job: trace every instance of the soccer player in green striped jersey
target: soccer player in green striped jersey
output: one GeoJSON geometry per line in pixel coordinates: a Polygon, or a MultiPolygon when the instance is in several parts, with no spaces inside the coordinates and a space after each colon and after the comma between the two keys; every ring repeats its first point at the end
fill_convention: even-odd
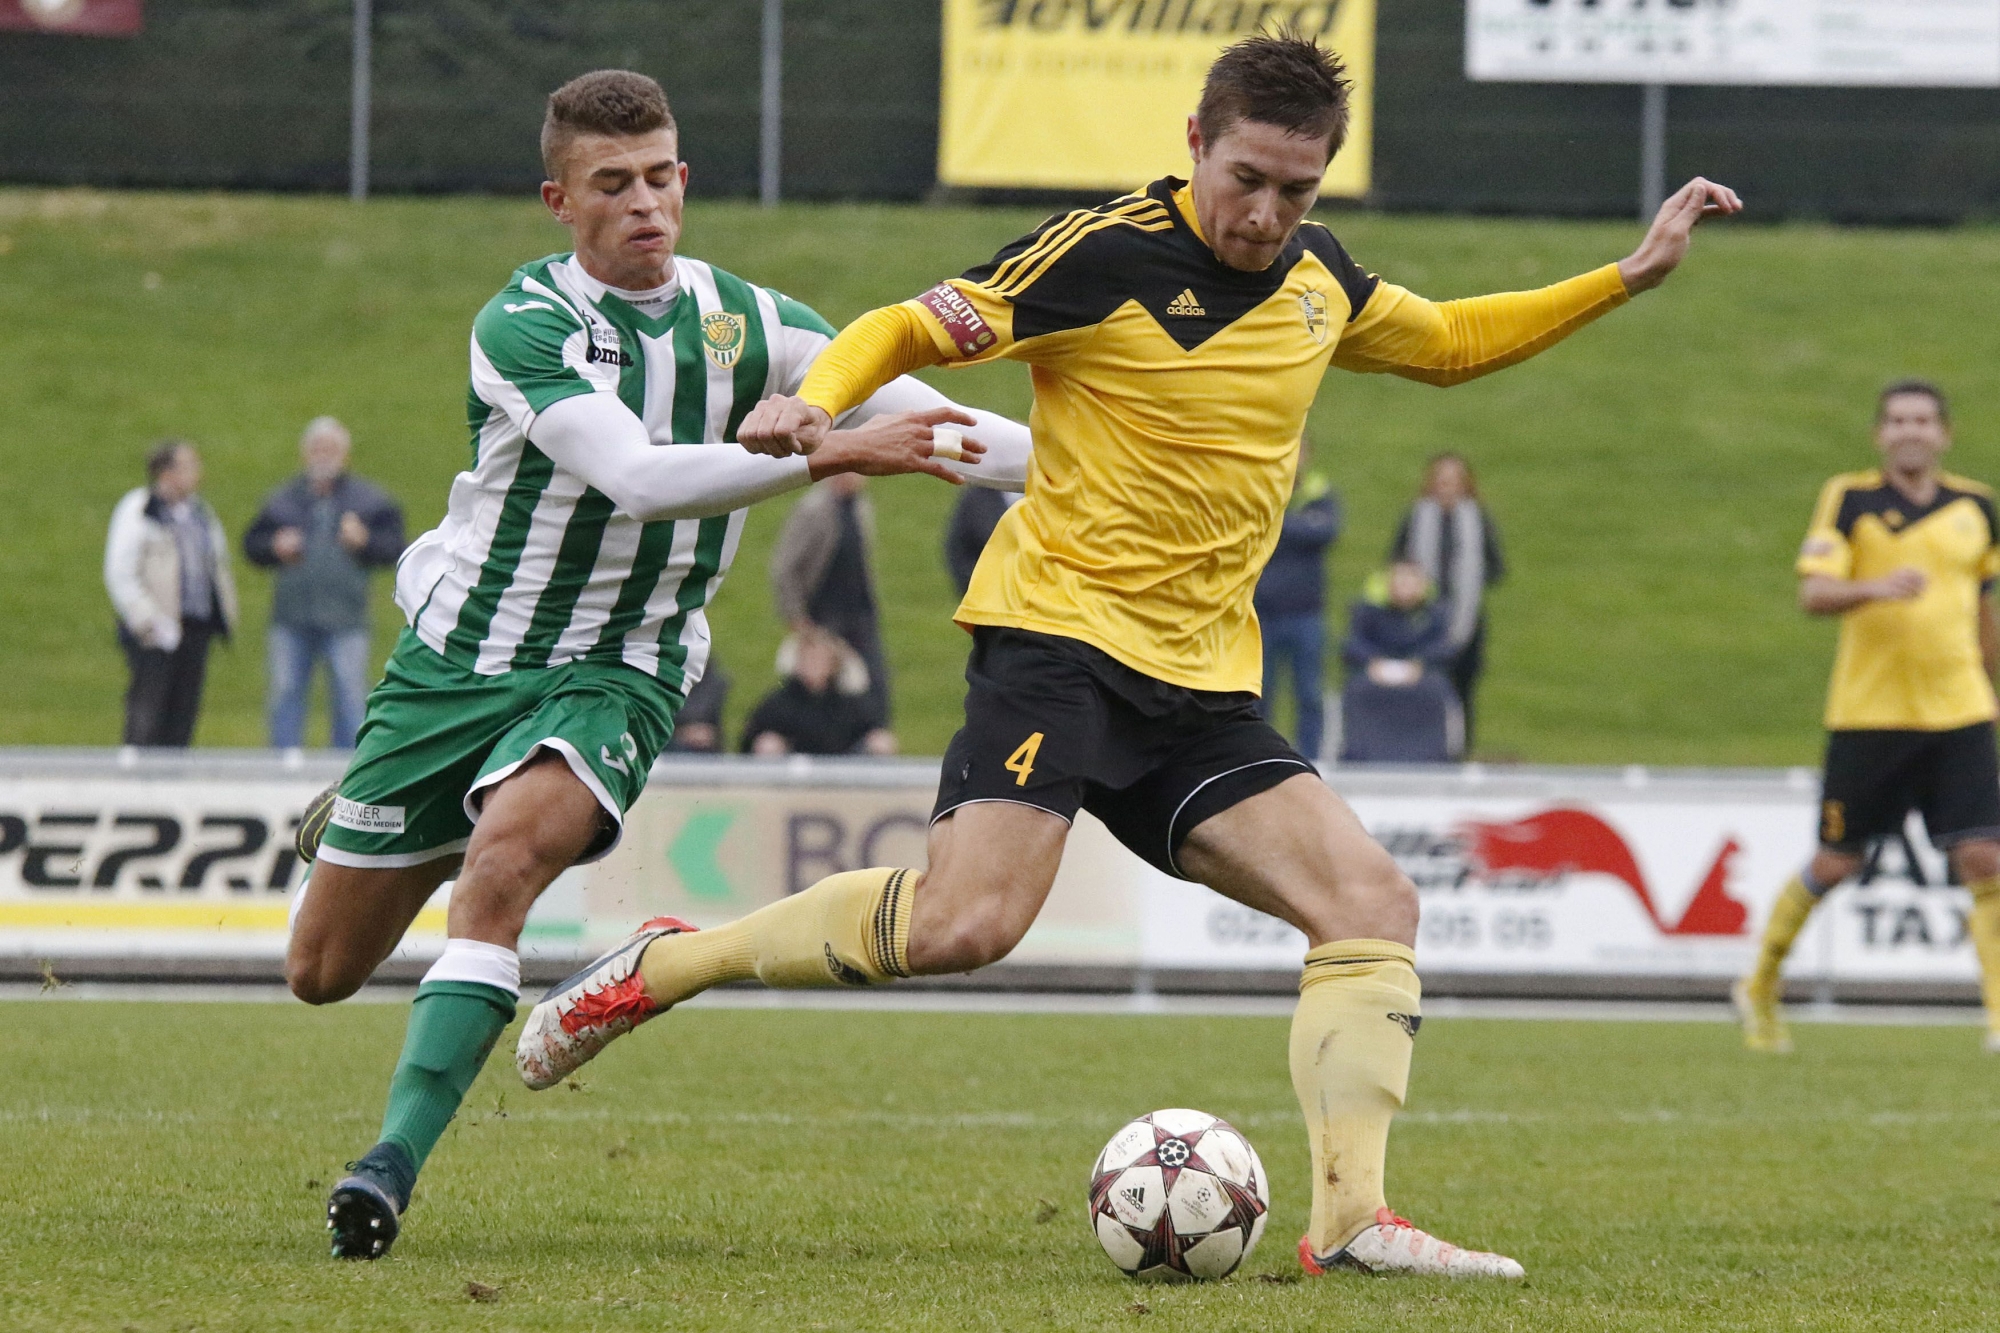
{"type": "Polygon", "coordinates": [[[335,1188],[327,1210],[335,1256],[374,1259],[389,1249],[420,1169],[517,1006],[518,937],[532,903],[563,869],[607,855],[709,654],[705,611],[735,555],[748,505],[835,473],[922,473],[1019,488],[1028,456],[1027,429],[1005,419],[956,407],[916,380],[887,385],[809,459],[757,456],[732,443],[739,421],[766,395],[795,392],[834,330],[803,304],[676,253],[686,175],[666,97],[649,77],[599,70],[552,94],[542,134],[545,203],[573,235],[576,251],[526,264],[475,318],[470,346],[472,461],[453,483],[444,521],[410,547],[397,569],[397,600],[409,621],[369,702],[353,760],[314,828],[323,831],[309,883],[297,899],[286,971],[293,993],[315,1005],[350,996],[391,952],[440,883],[454,876],[445,949],[418,989],[379,1140],[335,1188]],[[935,458],[934,425],[969,426],[962,457],[935,458]]]}

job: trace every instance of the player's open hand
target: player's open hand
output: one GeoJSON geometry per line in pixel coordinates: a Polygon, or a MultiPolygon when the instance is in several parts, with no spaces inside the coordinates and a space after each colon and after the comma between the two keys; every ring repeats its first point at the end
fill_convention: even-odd
{"type": "Polygon", "coordinates": [[[983,445],[954,431],[955,441],[945,436],[942,426],[975,424],[974,419],[957,409],[941,408],[879,416],[853,429],[828,431],[812,453],[810,471],[814,481],[841,471],[873,476],[924,473],[956,485],[964,479],[945,462],[955,452],[960,465],[975,464],[985,451],[983,445]]]}
{"type": "Polygon", "coordinates": [[[1618,265],[1620,275],[1628,291],[1635,294],[1659,285],[1686,257],[1694,227],[1707,217],[1736,215],[1744,207],[1739,196],[1728,187],[1696,177],[1664,202],[1639,247],[1618,265]]]}
{"type": "Polygon", "coordinates": [[[759,402],[744,419],[737,431],[737,441],[750,452],[782,458],[800,454],[812,455],[831,429],[831,419],[825,411],[796,396],[774,395],[759,402]]]}

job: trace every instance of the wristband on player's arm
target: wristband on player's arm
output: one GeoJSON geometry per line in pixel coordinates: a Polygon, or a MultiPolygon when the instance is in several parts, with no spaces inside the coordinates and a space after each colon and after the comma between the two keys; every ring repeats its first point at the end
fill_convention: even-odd
{"type": "Polygon", "coordinates": [[[852,322],[817,356],[801,387],[800,398],[836,419],[902,374],[941,363],[946,359],[915,309],[905,303],[871,311],[852,322]]]}

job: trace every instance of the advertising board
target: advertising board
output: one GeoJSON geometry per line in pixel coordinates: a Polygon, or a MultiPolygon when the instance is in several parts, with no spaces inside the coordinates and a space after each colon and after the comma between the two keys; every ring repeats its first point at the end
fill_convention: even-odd
{"type": "Polygon", "coordinates": [[[1373,109],[1375,0],[1285,0],[1281,3],[1244,3],[1239,0],[944,0],[939,175],[944,184],[981,187],[1127,190],[1169,173],[1186,176],[1189,163],[1185,122],[1195,108],[1207,69],[1224,46],[1269,27],[1290,26],[1340,53],[1353,84],[1352,120],[1346,145],[1331,163],[1322,192],[1358,198],[1369,190],[1373,109]]]}
{"type": "MultiPolygon", "coordinates": [[[[1515,977],[1714,981],[1741,974],[1776,892],[1812,851],[1816,790],[1811,773],[1464,769],[1332,771],[1328,777],[1419,888],[1422,905],[1418,960],[1427,977],[1515,977]]],[[[288,766],[274,758],[199,757],[122,767],[109,755],[38,756],[0,753],[0,953],[18,973],[37,959],[261,960],[274,975],[305,870],[289,847],[300,810],[340,770],[337,758],[288,766]]],[[[719,925],[837,871],[873,864],[923,866],[934,762],[678,760],[662,761],[607,860],[567,872],[538,904],[521,945],[526,959],[567,966],[659,912],[719,925]]],[[[1078,819],[1045,912],[1007,963],[1069,969],[1074,974],[1281,974],[1296,970],[1306,942],[1293,928],[1144,865],[1086,814],[1078,819]]],[[[1964,921],[1968,900],[1916,826],[1878,850],[1861,883],[1838,889],[1810,923],[1790,963],[1794,975],[1842,983],[1964,985],[1978,976],[1964,921]]],[[[416,963],[441,949],[448,885],[419,918],[399,957],[416,963]]]]}
{"type": "Polygon", "coordinates": [[[1466,74],[1474,81],[1601,82],[1607,83],[1898,86],[2000,86],[2000,0],[1468,0],[1466,12],[1466,74]]]}

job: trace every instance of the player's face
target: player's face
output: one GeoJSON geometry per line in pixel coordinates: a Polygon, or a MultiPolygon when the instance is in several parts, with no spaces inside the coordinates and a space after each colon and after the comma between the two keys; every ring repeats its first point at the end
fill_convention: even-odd
{"type": "Polygon", "coordinates": [[[1911,393],[1892,396],[1882,407],[1875,433],[1875,442],[1888,468],[1900,472],[1924,472],[1933,467],[1951,444],[1950,433],[1936,401],[1927,394],[1911,393]]]}
{"type": "Polygon", "coordinates": [[[1217,257],[1229,267],[1243,271],[1262,271],[1272,264],[1316,200],[1328,162],[1326,140],[1296,136],[1276,126],[1249,120],[1239,121],[1211,143],[1204,142],[1197,120],[1189,117],[1189,144],[1194,163],[1192,183],[1197,220],[1217,257]]]}
{"type": "Polygon", "coordinates": [[[668,128],[631,136],[580,135],[569,147],[559,181],[544,182],[542,195],[547,206],[573,234],[576,251],[586,270],[612,286],[641,291],[665,283],[681,229],[687,167],[678,158],[676,133],[668,128]]]}

